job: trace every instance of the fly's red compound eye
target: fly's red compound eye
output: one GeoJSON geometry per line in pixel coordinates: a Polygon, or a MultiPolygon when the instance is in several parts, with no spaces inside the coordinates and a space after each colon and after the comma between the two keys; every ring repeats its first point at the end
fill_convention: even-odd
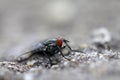
{"type": "Polygon", "coordinates": [[[62,40],[58,38],[56,40],[56,45],[60,47],[62,47],[62,40]]]}

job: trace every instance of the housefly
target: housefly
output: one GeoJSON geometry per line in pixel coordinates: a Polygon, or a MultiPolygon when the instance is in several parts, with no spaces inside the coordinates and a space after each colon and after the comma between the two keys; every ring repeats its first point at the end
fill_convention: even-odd
{"type": "Polygon", "coordinates": [[[71,52],[73,50],[71,48],[68,44],[69,41],[63,38],[51,38],[53,39],[49,39],[39,42],[36,44],[34,49],[27,52],[18,57],[17,60],[19,62],[26,60],[35,54],[39,54],[43,55],[49,59],[49,62],[51,66],[52,64],[50,57],[55,56],[55,54],[56,54],[60,53],[62,57],[63,57],[68,60],[71,60],[67,58],[66,58],[63,53],[62,50],[66,48],[67,46],[71,52]]]}

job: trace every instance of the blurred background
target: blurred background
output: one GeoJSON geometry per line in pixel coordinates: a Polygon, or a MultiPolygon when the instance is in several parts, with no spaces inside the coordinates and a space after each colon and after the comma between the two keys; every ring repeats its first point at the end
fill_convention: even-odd
{"type": "Polygon", "coordinates": [[[103,27],[107,28],[112,34],[119,34],[120,32],[120,1],[118,0],[0,0],[0,51],[1,57],[5,57],[14,58],[10,55],[16,55],[17,56],[24,51],[26,51],[26,48],[34,42],[48,38],[55,37],[64,37],[71,41],[73,44],[77,44],[78,42],[86,40],[93,30],[98,28],[103,27]]]}

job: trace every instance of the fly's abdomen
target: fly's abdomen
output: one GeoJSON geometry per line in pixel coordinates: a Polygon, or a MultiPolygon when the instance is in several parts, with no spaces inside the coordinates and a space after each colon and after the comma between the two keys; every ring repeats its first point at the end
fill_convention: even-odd
{"type": "Polygon", "coordinates": [[[17,58],[17,62],[18,60],[20,62],[28,59],[32,56],[36,54],[42,54],[44,50],[45,46],[42,44],[40,43],[38,44],[33,48],[34,49],[21,55],[17,58]]]}
{"type": "Polygon", "coordinates": [[[24,54],[20,55],[17,59],[18,63],[19,62],[26,60],[31,56],[32,56],[32,53],[31,52],[27,52],[24,54]]]}

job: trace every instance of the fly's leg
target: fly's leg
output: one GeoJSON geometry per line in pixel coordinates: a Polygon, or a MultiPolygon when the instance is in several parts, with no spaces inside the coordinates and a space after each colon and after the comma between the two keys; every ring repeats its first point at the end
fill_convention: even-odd
{"type": "Polygon", "coordinates": [[[66,46],[72,51],[71,47],[66,43],[68,42],[65,42],[66,46]]]}
{"type": "Polygon", "coordinates": [[[49,60],[50,66],[52,66],[52,62],[50,58],[47,53],[43,52],[43,53],[49,60]]]}
{"type": "Polygon", "coordinates": [[[73,52],[78,52],[85,53],[82,51],[78,50],[74,50],[65,42],[68,48],[73,52]]]}
{"type": "Polygon", "coordinates": [[[66,59],[70,61],[70,59],[66,58],[59,47],[58,48],[59,50],[61,55],[66,59]]]}
{"type": "Polygon", "coordinates": [[[75,52],[86,53],[80,50],[72,50],[70,51],[75,52]]]}

